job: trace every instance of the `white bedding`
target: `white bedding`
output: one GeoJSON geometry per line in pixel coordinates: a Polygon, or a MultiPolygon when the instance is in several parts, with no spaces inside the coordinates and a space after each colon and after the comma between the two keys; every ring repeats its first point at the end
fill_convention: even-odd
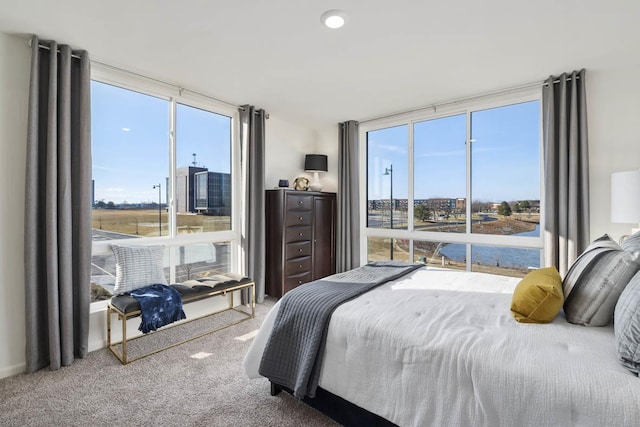
{"type": "MultiPolygon", "coordinates": [[[[562,313],[550,325],[520,324],[513,319],[509,310],[511,295],[518,279],[485,274],[433,269],[421,269],[401,279],[388,283],[340,306],[332,315],[319,384],[322,388],[402,426],[640,426],[640,379],[622,367],[616,358],[613,327],[583,327],[567,323],[562,313]]],[[[245,372],[251,377],[259,377],[258,370],[261,356],[278,308],[277,303],[265,320],[244,361],[245,372]]]]}

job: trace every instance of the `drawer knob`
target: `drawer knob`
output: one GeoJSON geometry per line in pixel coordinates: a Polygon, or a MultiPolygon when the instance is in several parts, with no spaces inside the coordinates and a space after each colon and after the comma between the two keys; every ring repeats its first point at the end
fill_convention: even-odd
{"type": "Polygon", "coordinates": [[[303,217],[299,217],[299,220],[302,221],[303,219],[303,217]]]}
{"type": "Polygon", "coordinates": [[[297,203],[302,204],[303,204],[303,201],[301,200],[297,203]]]}
{"type": "Polygon", "coordinates": [[[303,265],[299,265],[299,268],[303,268],[303,265]]]}
{"type": "Polygon", "coordinates": [[[304,249],[299,249],[299,252],[302,252],[303,250],[304,249]]]}
{"type": "Polygon", "coordinates": [[[303,235],[302,231],[300,234],[299,232],[299,236],[303,236],[303,235]]]}
{"type": "Polygon", "coordinates": [[[298,284],[302,284],[302,281],[300,280],[299,279],[298,284]]]}

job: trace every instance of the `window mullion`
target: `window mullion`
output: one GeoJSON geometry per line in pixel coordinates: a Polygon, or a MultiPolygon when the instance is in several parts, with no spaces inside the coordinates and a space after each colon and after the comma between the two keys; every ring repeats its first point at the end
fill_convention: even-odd
{"type": "MultiPolygon", "coordinates": [[[[170,121],[169,138],[170,164],[169,177],[167,185],[170,202],[168,203],[169,211],[169,235],[173,240],[177,235],[177,218],[175,202],[176,166],[176,103],[175,98],[170,98],[170,121]]],[[[169,251],[169,259],[170,281],[173,284],[176,280],[176,267],[178,263],[177,258],[177,248],[171,247],[169,251]]]]}
{"type": "Polygon", "coordinates": [[[168,185],[170,201],[169,206],[170,225],[169,236],[174,239],[177,235],[177,219],[175,201],[176,167],[176,102],[174,97],[170,101],[170,119],[169,140],[170,162],[169,181],[168,185]]]}
{"type": "MultiPolygon", "coordinates": [[[[466,141],[465,145],[466,157],[466,206],[465,204],[466,212],[466,233],[467,235],[471,234],[473,216],[472,207],[472,184],[471,180],[472,174],[472,160],[471,156],[472,152],[471,117],[471,113],[468,109],[466,112],[466,141]]],[[[471,245],[467,244],[466,247],[466,270],[471,271],[471,245]]]]}
{"type": "Polygon", "coordinates": [[[415,182],[414,173],[414,123],[409,121],[408,126],[408,190],[407,211],[408,231],[414,231],[414,225],[413,210],[414,202],[414,186],[415,182]]]}

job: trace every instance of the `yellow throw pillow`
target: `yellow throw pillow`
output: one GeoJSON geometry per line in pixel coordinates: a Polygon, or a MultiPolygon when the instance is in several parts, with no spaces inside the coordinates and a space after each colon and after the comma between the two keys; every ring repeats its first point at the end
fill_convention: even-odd
{"type": "Polygon", "coordinates": [[[519,282],[514,291],[511,306],[511,313],[518,322],[527,323],[548,323],[552,321],[562,308],[564,300],[561,277],[555,267],[549,267],[531,271],[519,282]]]}

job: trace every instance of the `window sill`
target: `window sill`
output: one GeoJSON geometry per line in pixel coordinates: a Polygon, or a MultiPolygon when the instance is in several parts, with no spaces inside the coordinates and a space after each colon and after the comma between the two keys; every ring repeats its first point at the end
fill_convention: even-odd
{"type": "Polygon", "coordinates": [[[106,312],[108,301],[109,300],[104,300],[102,301],[92,302],[90,305],[90,314],[106,312]]]}

